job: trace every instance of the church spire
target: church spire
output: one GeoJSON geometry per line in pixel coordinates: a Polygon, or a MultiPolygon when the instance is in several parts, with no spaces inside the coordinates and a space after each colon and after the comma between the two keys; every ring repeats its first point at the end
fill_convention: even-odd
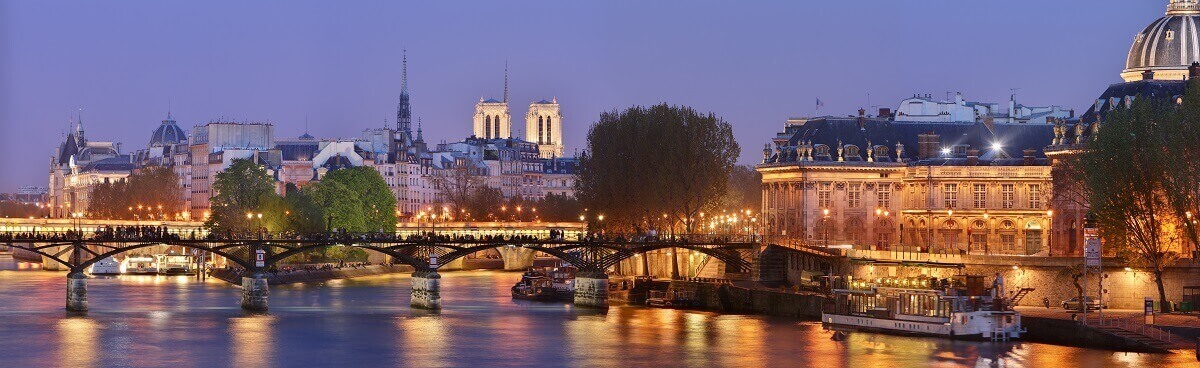
{"type": "Polygon", "coordinates": [[[506,59],[505,65],[504,78],[504,87],[503,102],[506,103],[509,101],[509,89],[508,68],[508,64],[506,59]]]}
{"type": "Polygon", "coordinates": [[[418,124],[416,142],[422,142],[423,140],[423,136],[421,118],[418,118],[418,124]]]}
{"type": "Polygon", "coordinates": [[[410,99],[408,91],[407,74],[407,61],[406,50],[404,50],[402,55],[402,70],[401,91],[397,111],[397,129],[402,135],[406,135],[410,137],[411,127],[411,112],[410,99]]]}

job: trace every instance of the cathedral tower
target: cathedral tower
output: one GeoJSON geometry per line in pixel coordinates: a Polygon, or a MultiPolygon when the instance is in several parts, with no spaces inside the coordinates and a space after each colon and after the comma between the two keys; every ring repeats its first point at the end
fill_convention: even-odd
{"type": "Polygon", "coordinates": [[[525,140],[538,144],[540,158],[562,157],[564,149],[562,138],[562,114],[556,99],[550,101],[542,100],[530,104],[525,126],[525,140]]]}
{"type": "Polygon", "coordinates": [[[508,73],[506,65],[505,72],[504,101],[499,101],[492,99],[484,100],[482,97],[476,105],[473,120],[473,133],[475,137],[487,139],[497,139],[512,138],[512,132],[511,121],[508,104],[508,73]]]}

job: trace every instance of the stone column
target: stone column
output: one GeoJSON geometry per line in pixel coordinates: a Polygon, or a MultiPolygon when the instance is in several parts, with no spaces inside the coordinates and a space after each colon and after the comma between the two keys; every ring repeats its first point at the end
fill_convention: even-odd
{"type": "Polygon", "coordinates": [[[504,271],[518,271],[532,268],[534,259],[534,251],[528,248],[512,246],[505,246],[497,248],[504,262],[504,271]]]}
{"type": "Polygon", "coordinates": [[[440,287],[440,275],[434,270],[432,271],[417,271],[412,274],[412,285],[410,306],[414,308],[433,310],[437,310],[441,309],[440,287]]]}
{"type": "Polygon", "coordinates": [[[88,310],[87,291],[87,278],[82,272],[69,274],[67,278],[66,299],[66,307],[67,311],[84,312],[88,310]]]}
{"type": "Polygon", "coordinates": [[[574,305],[582,307],[595,308],[608,308],[608,276],[602,271],[589,271],[576,273],[575,283],[574,300],[574,305]]]}
{"type": "Polygon", "coordinates": [[[267,299],[268,295],[268,282],[264,274],[254,274],[252,277],[242,277],[242,296],[241,307],[246,310],[259,312],[266,311],[268,307],[267,299]]]}

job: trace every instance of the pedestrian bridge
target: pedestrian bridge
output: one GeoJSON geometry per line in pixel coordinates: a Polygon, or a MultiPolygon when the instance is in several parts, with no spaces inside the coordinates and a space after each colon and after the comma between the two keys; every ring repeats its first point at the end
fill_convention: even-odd
{"type": "Polygon", "coordinates": [[[405,264],[414,268],[411,306],[435,310],[441,308],[439,267],[470,254],[491,249],[544,253],[577,267],[575,305],[607,308],[607,271],[619,262],[644,253],[664,249],[683,249],[701,253],[725,262],[726,272],[749,272],[758,239],[752,236],[700,235],[677,236],[668,239],[658,238],[615,236],[569,238],[562,236],[508,235],[446,235],[433,233],[402,235],[383,233],[238,234],[208,234],[201,236],[171,232],[163,227],[116,227],[90,233],[71,231],[48,233],[0,232],[0,244],[35,253],[68,269],[67,310],[87,311],[85,271],[96,262],[113,256],[154,246],[176,246],[214,254],[243,269],[241,306],[247,310],[266,311],[268,288],[265,273],[290,256],[334,246],[353,247],[388,255],[394,264],[405,264]]]}

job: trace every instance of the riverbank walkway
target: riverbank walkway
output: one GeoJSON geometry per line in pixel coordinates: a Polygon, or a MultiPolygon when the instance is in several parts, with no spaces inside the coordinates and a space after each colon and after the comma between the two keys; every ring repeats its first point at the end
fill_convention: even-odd
{"type": "MultiPolygon", "coordinates": [[[[1200,337],[1200,316],[1193,314],[1159,314],[1154,317],[1153,324],[1146,324],[1146,319],[1142,310],[1118,309],[1104,309],[1102,321],[1095,311],[1088,312],[1084,321],[1086,326],[1132,341],[1164,350],[1185,350],[1194,351],[1197,347],[1197,337],[1200,337]]],[[[1084,319],[1077,311],[1067,310],[1057,307],[1050,308],[1024,306],[1014,308],[1024,316],[1065,320],[1084,319]]]]}

